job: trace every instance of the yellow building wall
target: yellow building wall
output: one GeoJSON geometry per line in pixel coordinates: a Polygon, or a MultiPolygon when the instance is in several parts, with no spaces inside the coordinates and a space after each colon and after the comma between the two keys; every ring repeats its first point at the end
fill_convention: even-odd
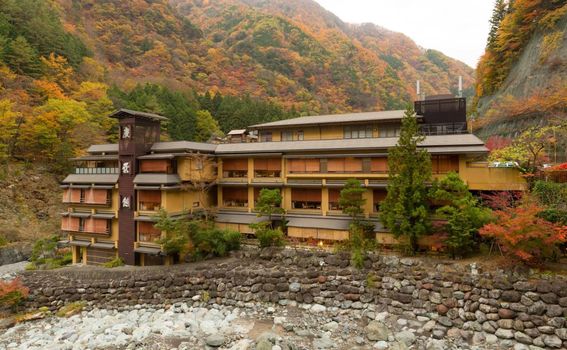
{"type": "Polygon", "coordinates": [[[215,170],[216,166],[216,162],[213,157],[209,158],[200,156],[193,157],[182,157],[177,159],[177,172],[180,177],[182,181],[213,181],[216,177],[215,170]],[[199,167],[199,163],[203,163],[202,169],[199,167]]]}
{"type": "Polygon", "coordinates": [[[344,230],[319,229],[315,228],[288,227],[288,237],[303,239],[329,240],[345,240],[349,238],[349,232],[344,230]]]}
{"type": "Polygon", "coordinates": [[[334,125],[336,126],[331,126],[321,127],[321,139],[341,139],[344,137],[343,126],[338,126],[334,125]]]}
{"type": "Polygon", "coordinates": [[[459,162],[459,175],[467,184],[471,190],[484,190],[488,191],[493,190],[499,191],[512,190],[522,191],[527,190],[527,185],[526,181],[521,175],[518,169],[514,168],[496,168],[488,167],[488,164],[484,162],[467,162],[467,158],[461,155],[459,162]]]}

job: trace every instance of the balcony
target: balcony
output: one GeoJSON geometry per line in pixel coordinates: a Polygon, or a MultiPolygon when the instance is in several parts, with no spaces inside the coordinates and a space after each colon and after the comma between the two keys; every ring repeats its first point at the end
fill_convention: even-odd
{"type": "Polygon", "coordinates": [[[468,132],[467,126],[466,122],[459,122],[455,123],[446,123],[428,124],[424,124],[420,125],[419,130],[420,133],[425,136],[444,135],[463,134],[467,134],[468,132]]]}
{"type": "Polygon", "coordinates": [[[103,189],[81,188],[71,188],[65,190],[63,196],[62,202],[68,204],[94,205],[97,206],[112,206],[112,195],[111,190],[103,189]]]}
{"type": "Polygon", "coordinates": [[[119,168],[117,167],[79,167],[75,168],[75,174],[119,174],[119,168]]]}
{"type": "Polygon", "coordinates": [[[112,233],[111,226],[111,220],[99,219],[89,219],[75,218],[69,217],[62,220],[61,230],[67,232],[82,233],[86,234],[109,235],[112,233]]]}

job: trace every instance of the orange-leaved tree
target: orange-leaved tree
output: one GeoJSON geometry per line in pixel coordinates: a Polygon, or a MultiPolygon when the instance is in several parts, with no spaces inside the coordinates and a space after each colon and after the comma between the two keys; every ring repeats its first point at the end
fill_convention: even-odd
{"type": "Polygon", "coordinates": [[[10,281],[6,281],[0,280],[0,309],[15,308],[29,295],[29,289],[23,285],[19,278],[16,278],[10,281]]]}
{"type": "Polygon", "coordinates": [[[534,202],[527,200],[518,206],[504,208],[493,212],[495,220],[479,230],[480,235],[489,238],[494,238],[506,254],[527,264],[539,264],[547,261],[557,259],[559,252],[558,245],[567,241],[567,227],[556,225],[537,216],[543,209],[534,202]]]}

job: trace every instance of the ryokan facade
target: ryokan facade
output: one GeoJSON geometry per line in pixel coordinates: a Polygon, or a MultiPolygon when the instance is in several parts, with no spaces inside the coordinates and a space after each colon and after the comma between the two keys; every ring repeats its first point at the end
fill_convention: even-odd
{"type": "MultiPolygon", "coordinates": [[[[364,216],[375,224],[376,238],[383,243],[394,243],[393,239],[378,219],[379,204],[385,198],[388,175],[387,153],[397,142],[404,110],[304,117],[250,126],[245,130],[231,132],[226,143],[216,144],[183,141],[159,142],[160,124],[166,118],[153,114],[120,109],[110,117],[118,118],[120,129],[119,144],[92,145],[83,157],[73,159],[76,164],[75,172],[62,181],[63,201],[69,206],[62,216],[62,230],[67,233],[73,252],[73,261],[99,264],[119,256],[128,264],[151,264],[172,263],[173,257],[165,257],[157,240],[165,234],[154,227],[157,213],[163,208],[172,218],[195,214],[208,207],[219,227],[234,229],[247,234],[254,234],[249,224],[267,219],[258,216],[254,209],[261,188],[279,188],[282,194],[287,223],[287,235],[298,240],[334,241],[347,238],[349,218],[342,214],[338,204],[339,192],[348,178],[358,178],[366,188],[364,216]]],[[[524,190],[526,183],[515,168],[490,167],[485,160],[488,151],[483,142],[467,130],[464,99],[446,97],[415,102],[421,130],[427,137],[421,146],[431,154],[434,178],[456,171],[472,191],[524,190]]]]}

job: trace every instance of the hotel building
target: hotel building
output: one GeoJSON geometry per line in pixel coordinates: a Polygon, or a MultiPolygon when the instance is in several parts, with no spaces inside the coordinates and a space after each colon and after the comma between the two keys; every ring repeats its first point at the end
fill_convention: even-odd
{"type": "MultiPolygon", "coordinates": [[[[119,120],[120,136],[118,144],[94,145],[87,150],[88,155],[73,159],[76,165],[74,173],[67,176],[62,182],[64,203],[68,204],[68,210],[62,213],[62,230],[68,234],[74,262],[100,264],[119,256],[129,265],[173,264],[175,257],[164,255],[157,241],[164,233],[153,227],[159,210],[164,209],[170,216],[197,215],[206,207],[219,227],[233,229],[246,234],[253,234],[250,224],[267,219],[258,216],[254,209],[261,188],[279,188],[282,194],[288,237],[300,240],[342,240],[348,237],[349,218],[341,212],[338,202],[340,190],[348,178],[358,178],[366,189],[364,216],[374,224],[377,240],[388,245],[396,242],[378,220],[379,204],[385,198],[388,175],[387,151],[397,144],[404,110],[303,117],[256,125],[229,133],[227,142],[221,144],[199,143],[186,141],[160,142],[160,123],[167,118],[158,115],[122,109],[110,115],[119,120]]],[[[524,190],[527,184],[515,168],[492,167],[485,161],[488,150],[480,139],[468,132],[465,113],[465,98],[441,97],[414,102],[421,131],[427,137],[421,146],[431,154],[434,178],[455,170],[472,191],[493,191],[524,190]]]]}

